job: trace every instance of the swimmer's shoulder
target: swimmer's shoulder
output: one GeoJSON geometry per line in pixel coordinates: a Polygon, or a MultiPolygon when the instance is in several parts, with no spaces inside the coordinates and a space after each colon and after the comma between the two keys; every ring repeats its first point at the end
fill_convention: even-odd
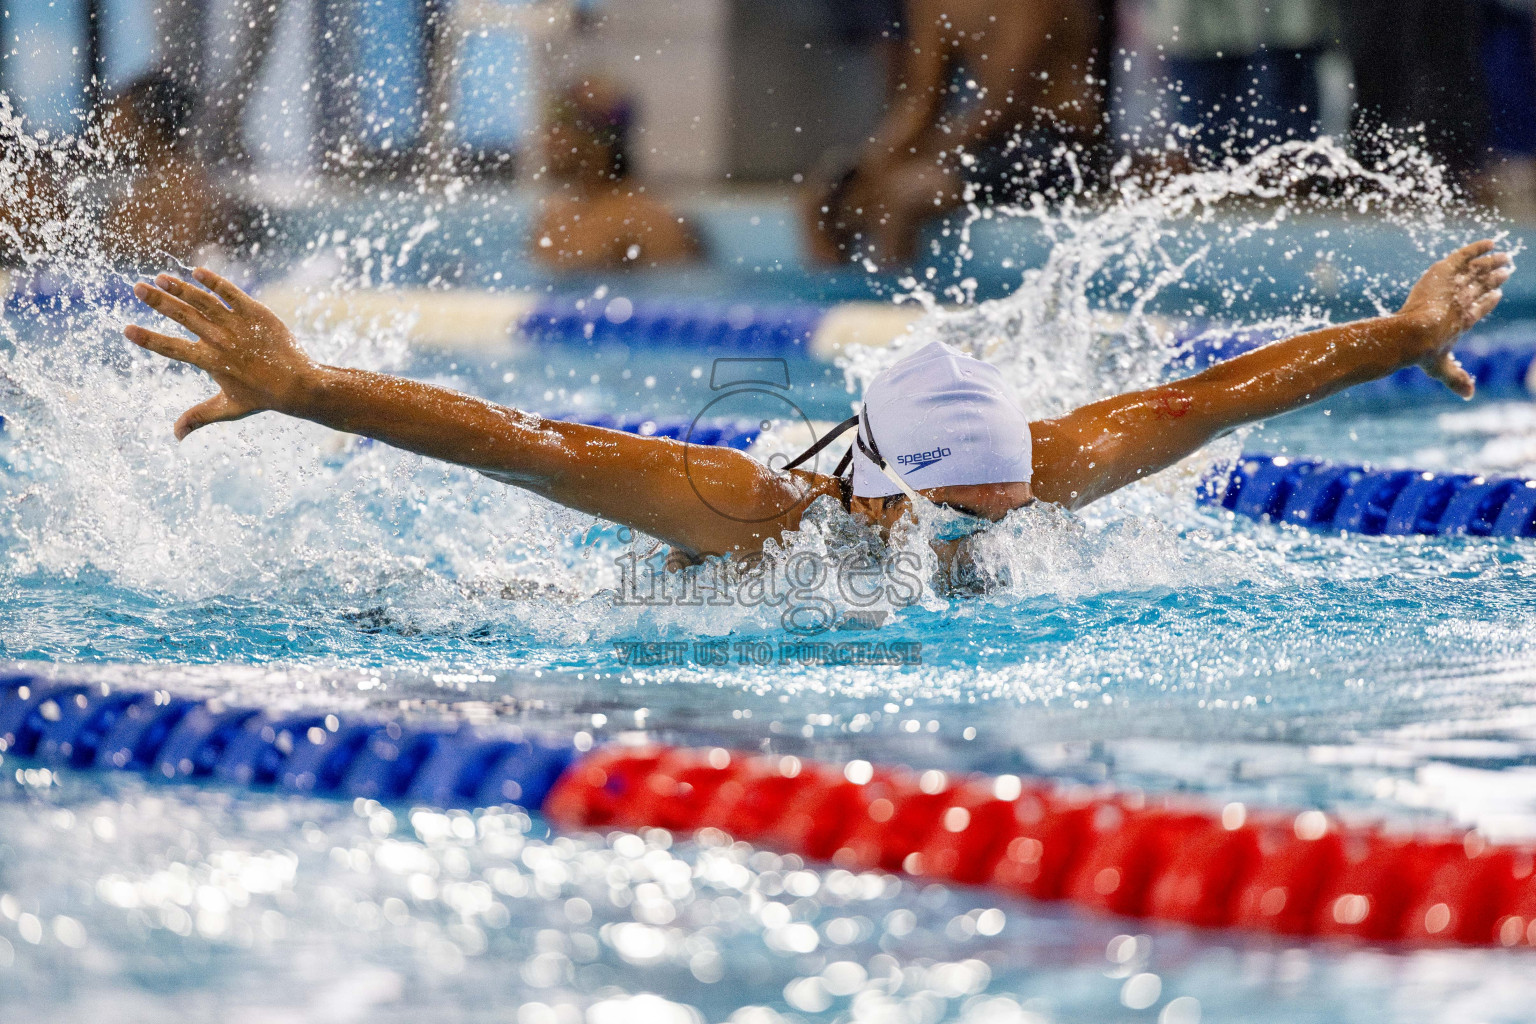
{"type": "Polygon", "coordinates": [[[850,495],[845,481],[837,477],[810,471],[797,469],[788,471],[789,475],[803,491],[803,501],[799,507],[802,512],[818,499],[825,496],[832,497],[847,511],[850,495]]]}

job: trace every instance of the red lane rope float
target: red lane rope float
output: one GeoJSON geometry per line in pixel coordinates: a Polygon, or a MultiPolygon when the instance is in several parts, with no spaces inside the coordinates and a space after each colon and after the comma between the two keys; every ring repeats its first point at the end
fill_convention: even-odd
{"type": "Polygon", "coordinates": [[[880,869],[985,886],[1041,900],[1065,899],[1090,910],[1211,927],[1237,927],[1288,935],[1413,942],[1536,947],[1536,877],[1532,848],[1489,845],[1478,833],[1397,834],[1379,826],[1349,826],[1318,811],[1249,814],[1237,803],[1219,809],[1187,800],[1070,788],[1012,776],[950,778],[942,772],[879,767],[858,759],[837,767],[791,756],[754,756],[713,749],[603,747],[584,753],[570,740],[483,733],[467,726],[300,712],[270,713],[164,694],[16,676],[0,678],[0,757],[14,756],[58,767],[134,772],[169,781],[207,780],[239,788],[472,807],[513,800],[567,827],[713,829],[855,870],[880,869]]]}
{"type": "Polygon", "coordinates": [[[1192,801],[1070,788],[1009,776],[953,779],[940,772],[880,767],[858,759],[839,767],[793,757],[657,747],[606,747],[583,757],[557,781],[542,809],[554,823],[566,828],[659,827],[682,832],[712,827],[740,839],[858,870],[878,869],[998,889],[1040,900],[1065,900],[1088,910],[1215,928],[1233,927],[1279,934],[1396,942],[1536,947],[1536,859],[1531,848],[1489,845],[1478,833],[1397,834],[1376,826],[1352,826],[1317,811],[1249,813],[1238,803],[1219,809],[1192,801]]]}

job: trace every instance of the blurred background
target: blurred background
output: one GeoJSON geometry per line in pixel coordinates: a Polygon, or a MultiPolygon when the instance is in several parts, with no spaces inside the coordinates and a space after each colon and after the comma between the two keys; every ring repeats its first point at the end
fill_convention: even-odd
{"type": "MultiPolygon", "coordinates": [[[[632,103],[635,169],[656,182],[692,186],[791,181],[836,149],[860,146],[880,122],[913,19],[956,6],[899,0],[7,0],[0,85],[33,128],[76,134],[95,109],[143,74],[165,71],[197,93],[198,141],[205,151],[267,173],[302,175],[364,169],[393,172],[443,146],[487,173],[526,174],[545,103],[553,92],[574,79],[604,76],[632,103]]],[[[1235,118],[1257,88],[1279,130],[1346,135],[1363,106],[1399,124],[1430,123],[1447,163],[1489,171],[1536,157],[1536,33],[1528,0],[1081,0],[1109,54],[1098,62],[1112,147],[1117,153],[1162,148],[1165,122],[1235,118]]],[[[970,6],[1060,8],[1072,4],[971,0],[970,6]]]]}
{"type": "MultiPolygon", "coordinates": [[[[122,255],[163,251],[188,260],[209,246],[312,245],[351,196],[501,197],[472,246],[520,258],[423,273],[422,280],[504,287],[566,277],[665,267],[814,276],[785,293],[830,300],[869,292],[869,281],[945,251],[935,219],[996,204],[1102,203],[1107,183],[1214,168],[1277,143],[1329,136],[1368,166],[1398,163],[1405,149],[1428,152],[1465,199],[1518,221],[1536,220],[1536,0],[364,0],[7,0],[0,85],[12,108],[3,141],[95,139],[49,170],[22,175],[27,201],[8,203],[10,261],[96,160],[139,182],[135,201],[105,215],[122,255]]],[[[984,261],[980,294],[994,293],[1017,274],[987,275],[1012,257],[997,250],[984,261]]]]}

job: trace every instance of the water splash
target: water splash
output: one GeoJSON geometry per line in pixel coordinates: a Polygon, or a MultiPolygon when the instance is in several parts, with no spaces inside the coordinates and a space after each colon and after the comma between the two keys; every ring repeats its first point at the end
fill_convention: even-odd
{"type": "MultiPolygon", "coordinates": [[[[327,626],[319,650],[355,634],[381,637],[369,657],[419,657],[410,644],[422,636],[559,664],[565,647],[601,651],[617,638],[777,634],[788,629],[782,602],[623,602],[624,563],[630,557],[643,587],[671,586],[647,538],[628,539],[536,498],[424,460],[273,416],[212,428],[176,446],[168,430],[177,413],[209,393],[202,375],[141,352],[121,339],[121,326],[142,315],[122,299],[127,278],[105,268],[88,203],[41,227],[46,246],[28,260],[69,286],[51,308],[3,321],[0,367],[10,425],[0,448],[0,548],[6,589],[55,587],[66,581],[140,598],[145,632],[190,613],[196,621],[233,619],[234,648],[249,652],[266,641],[237,636],[243,615],[276,620],[272,657],[294,656],[310,622],[327,626]]],[[[1428,255],[1457,231],[1466,208],[1428,159],[1409,150],[1397,167],[1366,170],[1328,140],[1275,146],[1245,163],[1147,181],[1122,173],[1111,197],[1098,205],[1071,198],[1060,209],[973,210],[960,232],[964,259],[976,224],[998,216],[1026,221],[1048,241],[1049,253],[1009,297],[946,310],[914,280],[906,298],[931,307],[906,344],[941,339],[1001,365],[1034,415],[1046,415],[1165,377],[1192,331],[1170,312],[1168,298],[1214,274],[1207,256],[1224,245],[1267,234],[1304,212],[1371,214],[1403,224],[1428,255]]],[[[1069,603],[1095,594],[1186,588],[1283,575],[1281,547],[1262,553],[1218,530],[1191,505],[1193,486],[1212,460],[1236,453],[1231,442],[1077,517],[1050,510],[1021,511],[975,545],[975,577],[961,591],[983,590],[991,608],[1021,607],[1042,598],[1069,603]]],[[[919,529],[900,537],[885,554],[912,558],[920,584],[915,593],[891,586],[875,602],[853,595],[837,571],[799,585],[794,600],[831,610],[831,622],[896,627],[907,618],[968,614],[919,529]]],[[[815,509],[800,532],[768,547],[765,574],[785,578],[795,564],[834,566],[865,541],[841,511],[815,509]]],[[[386,326],[363,334],[329,326],[303,340],[322,361],[397,372],[412,368],[404,330],[386,326]]],[[[1224,309],[1174,308],[1186,318],[1226,315],[1240,325],[1287,332],[1321,324],[1327,316],[1301,300],[1289,317],[1244,325],[1241,310],[1258,282],[1252,277],[1224,282],[1224,309]]],[[[20,194],[28,177],[59,161],[58,149],[23,133],[0,169],[0,198],[20,194]]],[[[854,350],[845,363],[851,387],[890,363],[902,350],[854,350]]],[[[1380,296],[1396,285],[1367,268],[1344,268],[1345,277],[1380,296]]],[[[328,285],[341,290],[373,281],[379,270],[366,261],[328,285]]],[[[484,381],[447,372],[440,382],[474,391],[484,381]]],[[[28,641],[50,651],[43,629],[28,641]]],[[[427,222],[407,242],[437,229],[427,222]]]]}
{"type": "Polygon", "coordinates": [[[1298,333],[1330,322],[1317,294],[1304,291],[1287,297],[1288,312],[1258,321],[1246,312],[1262,291],[1267,299],[1275,284],[1262,265],[1233,268],[1211,257],[1254,238],[1266,238],[1277,261],[1316,260],[1328,290],[1358,292],[1380,313],[1392,312],[1391,297],[1412,283],[1351,261],[1346,240],[1332,241],[1326,228],[1304,239],[1285,236],[1282,229],[1308,217],[1369,218],[1399,227],[1429,263],[1453,245],[1487,234],[1504,237],[1487,215],[1467,200],[1428,155],[1404,136],[1386,165],[1367,169],[1327,137],[1268,146],[1244,161],[1232,156],[1210,170],[1147,177],[1132,173],[1129,158],[1120,163],[1105,197],[1069,196],[1053,210],[1038,195],[1029,207],[984,209],[972,203],[958,229],[957,277],[971,254],[972,233],[984,222],[1006,219],[1028,223],[1048,247],[1044,264],[1023,271],[1019,287],[1007,296],[974,304],[964,278],[946,292],[959,307],[943,308],[926,280],[906,279],[904,301],[921,303],[927,313],[899,347],[851,349],[843,361],[851,392],[905,353],[936,339],[1001,366],[1032,418],[1056,415],[1108,395],[1159,382],[1213,319],[1222,334],[1240,328],[1271,335],[1298,333]],[[1220,295],[1214,307],[1204,296],[1220,295]]]}

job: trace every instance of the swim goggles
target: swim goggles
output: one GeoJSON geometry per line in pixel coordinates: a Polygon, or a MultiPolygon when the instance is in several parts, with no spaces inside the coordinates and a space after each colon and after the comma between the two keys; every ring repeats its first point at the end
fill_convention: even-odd
{"type": "Polygon", "coordinates": [[[954,508],[946,504],[932,501],[913,489],[882,459],[877,465],[888,479],[898,487],[908,499],[914,516],[931,526],[933,539],[940,541],[958,541],[963,540],[993,525],[993,521],[954,508]],[[927,512],[921,513],[917,510],[925,508],[927,512]]]}
{"type": "Polygon", "coordinates": [[[850,429],[855,429],[855,441],[840,461],[833,475],[845,489],[849,485],[845,474],[851,463],[853,450],[855,446],[908,498],[914,516],[932,526],[933,539],[940,541],[957,541],[965,539],[993,525],[993,521],[929,499],[912,488],[886,461],[875,444],[867,422],[861,412],[837,425],[802,454],[785,466],[786,470],[794,469],[806,462],[850,429]]]}

